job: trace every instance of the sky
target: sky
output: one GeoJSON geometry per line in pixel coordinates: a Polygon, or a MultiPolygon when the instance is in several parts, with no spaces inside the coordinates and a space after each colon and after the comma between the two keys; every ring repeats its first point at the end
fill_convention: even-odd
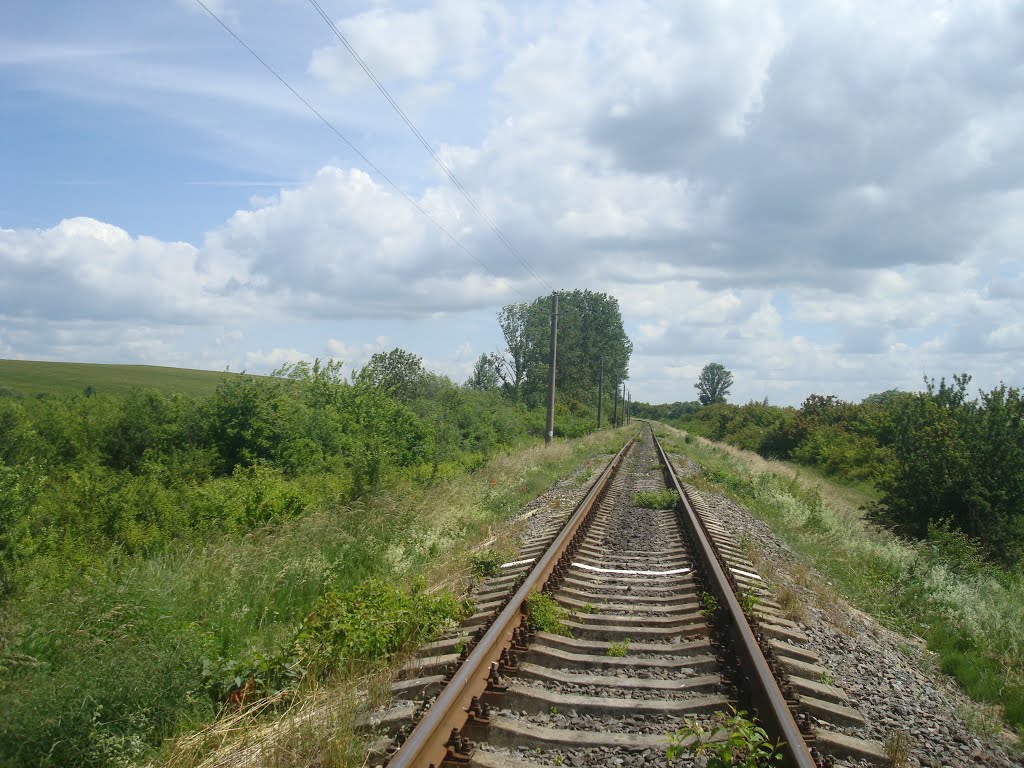
{"type": "Polygon", "coordinates": [[[286,362],[331,356],[355,370],[376,352],[401,347],[420,355],[427,367],[463,382],[479,354],[501,350],[498,309],[560,289],[585,288],[615,295],[635,348],[628,387],[635,401],[695,400],[694,382],[705,363],[719,361],[735,374],[730,400],[798,405],[811,392],[856,400],[885,389],[919,390],[923,378],[970,372],[977,388],[1024,384],[1024,5],[1020,1],[788,0],[333,2],[319,4],[466,191],[465,197],[408,129],[309,0],[205,0],[209,8],[320,115],[313,113],[194,0],[102,1],[0,4],[0,358],[169,365],[264,374],[286,362]]]}

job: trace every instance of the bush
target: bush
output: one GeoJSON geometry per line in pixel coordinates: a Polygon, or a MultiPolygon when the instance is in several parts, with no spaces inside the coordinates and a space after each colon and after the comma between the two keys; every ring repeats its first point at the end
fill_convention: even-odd
{"type": "Polygon", "coordinates": [[[875,515],[914,536],[924,537],[933,523],[947,520],[951,526],[979,540],[990,558],[1013,564],[1024,546],[1024,442],[1024,401],[1019,390],[1001,386],[987,393],[981,391],[979,400],[967,401],[966,391],[970,376],[956,375],[953,384],[926,382],[926,391],[901,402],[895,421],[892,471],[880,481],[883,495],[875,515]]]}
{"type": "Polygon", "coordinates": [[[643,491],[635,493],[633,497],[633,505],[642,508],[661,510],[665,510],[674,509],[679,501],[679,496],[675,490],[668,489],[661,491],[643,491]]]}
{"type": "Polygon", "coordinates": [[[666,755],[670,761],[686,755],[705,759],[707,768],[763,768],[782,763],[781,742],[773,743],[762,728],[753,720],[747,718],[745,711],[738,711],[730,707],[730,712],[715,712],[709,727],[694,718],[686,718],[684,727],[669,736],[669,745],[666,755]]]}
{"type": "Polygon", "coordinates": [[[393,584],[378,580],[371,580],[346,593],[329,592],[321,598],[301,629],[295,643],[298,659],[304,667],[314,667],[321,670],[331,669],[343,662],[373,660],[392,654],[409,645],[432,639],[468,614],[469,605],[447,593],[428,594],[423,591],[424,582],[418,580],[408,592],[393,584]]]}
{"type": "Polygon", "coordinates": [[[867,480],[878,476],[880,459],[878,453],[880,449],[876,440],[870,437],[853,434],[834,426],[817,425],[808,429],[804,441],[790,452],[792,459],[800,463],[821,469],[827,474],[849,481],[867,480]]]}
{"type": "Polygon", "coordinates": [[[32,473],[28,473],[0,464],[0,600],[13,589],[15,575],[18,564],[32,553],[32,545],[29,528],[30,524],[29,514],[38,491],[32,473]]]}
{"type": "Polygon", "coordinates": [[[573,636],[571,630],[565,623],[568,614],[549,594],[541,592],[533,592],[527,599],[527,614],[530,620],[538,630],[569,637],[573,636]]]}
{"type": "Polygon", "coordinates": [[[500,567],[506,560],[506,555],[493,549],[489,549],[473,553],[470,557],[470,569],[474,575],[484,578],[496,576],[502,571],[500,567]]]}

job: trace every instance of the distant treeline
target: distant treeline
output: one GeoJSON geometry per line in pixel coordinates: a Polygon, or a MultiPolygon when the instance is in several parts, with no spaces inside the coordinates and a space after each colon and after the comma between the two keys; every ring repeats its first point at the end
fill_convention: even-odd
{"type": "MultiPolygon", "coordinates": [[[[268,377],[229,376],[207,398],[138,389],[123,397],[102,395],[0,396],[0,595],[14,589],[20,569],[33,561],[46,560],[54,578],[73,578],[83,566],[116,551],[128,556],[155,552],[171,541],[253,528],[298,515],[313,504],[345,502],[382,487],[400,473],[427,481],[475,466],[499,449],[543,432],[544,412],[530,410],[496,390],[462,386],[424,370],[417,356],[397,350],[377,355],[350,382],[341,374],[341,363],[297,364],[268,377]]],[[[579,435],[592,428],[593,416],[588,409],[577,406],[558,408],[558,435],[579,435]]]]}
{"type": "Polygon", "coordinates": [[[968,395],[969,374],[957,374],[951,382],[926,380],[924,392],[911,393],[892,390],[869,396],[859,403],[845,402],[832,395],[810,395],[799,408],[773,406],[755,401],[742,406],[720,403],[704,407],[694,401],[662,405],[634,404],[634,416],[661,420],[714,440],[722,441],[767,457],[797,462],[847,482],[866,482],[876,487],[882,496],[871,512],[877,519],[912,537],[924,537],[930,528],[948,526],[975,539],[991,559],[1008,564],[1024,563],[1024,405],[1020,389],[1001,385],[972,399],[968,395]]]}

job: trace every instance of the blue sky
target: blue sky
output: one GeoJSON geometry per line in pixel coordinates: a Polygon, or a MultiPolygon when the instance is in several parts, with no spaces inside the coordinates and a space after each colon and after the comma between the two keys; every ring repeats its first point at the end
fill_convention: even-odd
{"type": "Polygon", "coordinates": [[[191,0],[3,5],[0,16],[0,357],[164,364],[263,372],[300,357],[339,357],[355,368],[375,351],[401,346],[420,354],[430,367],[462,381],[478,354],[501,348],[495,314],[502,305],[558,288],[588,288],[616,294],[636,347],[630,384],[635,400],[691,400],[695,376],[706,362],[718,360],[735,372],[734,399],[797,403],[811,391],[854,399],[888,387],[917,388],[923,376],[970,371],[979,386],[1022,383],[1024,186],[1024,10],[1015,2],[614,2],[321,3],[487,214],[544,278],[534,281],[441,173],[306,0],[216,0],[208,5],[401,188],[470,250],[479,263],[451,243],[348,148],[191,0]]]}

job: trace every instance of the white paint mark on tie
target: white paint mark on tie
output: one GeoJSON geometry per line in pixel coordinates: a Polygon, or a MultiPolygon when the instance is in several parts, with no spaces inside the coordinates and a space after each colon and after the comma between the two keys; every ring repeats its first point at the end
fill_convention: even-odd
{"type": "Polygon", "coordinates": [[[682,568],[662,571],[646,570],[634,570],[603,568],[581,563],[575,562],[571,565],[578,568],[597,573],[619,574],[626,575],[648,575],[653,576],[674,575],[687,573],[692,569],[686,568],[682,568]]]}
{"type": "Polygon", "coordinates": [[[534,562],[537,558],[529,558],[527,559],[519,560],[506,563],[500,565],[498,568],[505,569],[527,564],[534,562]]]}
{"type": "Polygon", "coordinates": [[[730,567],[730,570],[735,573],[751,578],[763,581],[763,580],[758,574],[750,572],[734,567],[730,567]]]}

